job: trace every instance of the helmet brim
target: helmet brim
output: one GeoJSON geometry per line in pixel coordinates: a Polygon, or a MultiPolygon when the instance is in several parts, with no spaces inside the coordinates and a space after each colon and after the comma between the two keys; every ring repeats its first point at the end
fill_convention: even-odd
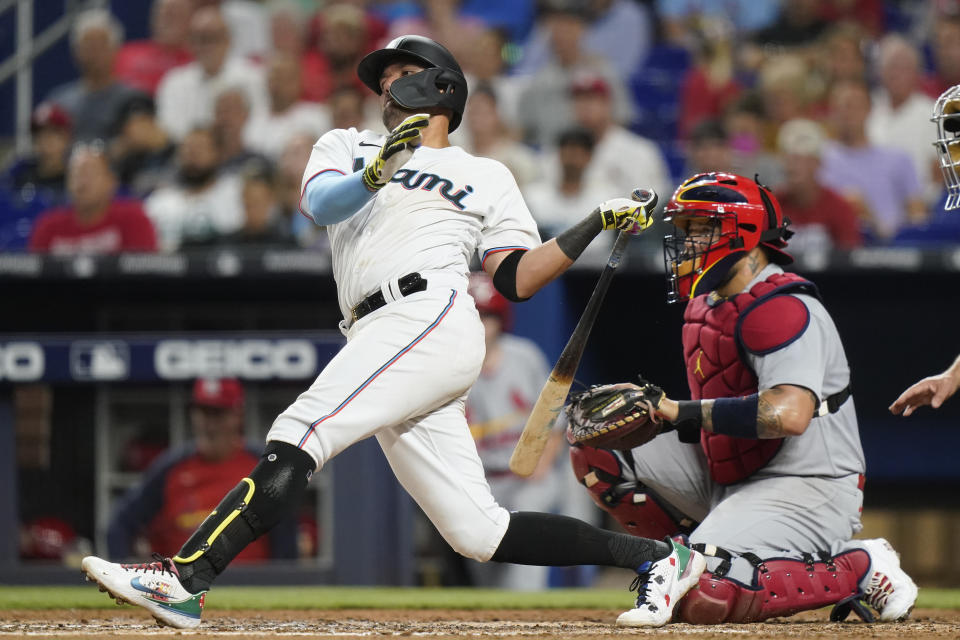
{"type": "Polygon", "coordinates": [[[380,80],[385,68],[395,62],[409,62],[420,65],[425,69],[437,66],[424,57],[412,52],[395,49],[381,49],[372,52],[365,56],[358,64],[357,73],[361,81],[377,95],[382,95],[380,80]]]}

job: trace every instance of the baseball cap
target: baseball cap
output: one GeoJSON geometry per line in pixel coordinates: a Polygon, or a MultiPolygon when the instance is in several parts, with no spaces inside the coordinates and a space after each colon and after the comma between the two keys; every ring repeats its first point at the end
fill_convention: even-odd
{"type": "Polygon", "coordinates": [[[31,115],[31,131],[35,132],[40,129],[48,127],[70,130],[72,126],[72,122],[68,113],[60,106],[51,102],[43,102],[36,107],[31,115]]]}
{"type": "Polygon", "coordinates": [[[777,138],[777,145],[780,152],[819,157],[823,146],[825,137],[821,126],[812,120],[799,118],[785,122],[779,130],[777,138]]]}
{"type": "Polygon", "coordinates": [[[571,85],[570,91],[572,96],[585,95],[597,95],[606,97],[610,96],[611,91],[609,83],[602,76],[583,76],[575,78],[571,85]]]}
{"type": "Polygon", "coordinates": [[[192,397],[192,403],[197,406],[202,406],[229,409],[241,407],[244,402],[244,392],[243,387],[239,380],[231,378],[199,378],[194,382],[192,397]]]}

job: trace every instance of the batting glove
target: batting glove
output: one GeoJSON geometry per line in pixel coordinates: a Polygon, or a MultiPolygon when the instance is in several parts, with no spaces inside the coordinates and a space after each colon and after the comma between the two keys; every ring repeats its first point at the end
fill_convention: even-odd
{"type": "Polygon", "coordinates": [[[405,119],[388,134],[379,153],[363,170],[362,181],[368,190],[375,192],[384,187],[400,167],[407,162],[421,143],[421,132],[429,123],[429,114],[416,114],[405,119]]]}
{"type": "Polygon", "coordinates": [[[648,211],[646,205],[627,198],[613,198],[602,203],[597,210],[601,219],[603,230],[623,230],[633,234],[638,234],[650,226],[653,222],[652,211],[648,211]]]}

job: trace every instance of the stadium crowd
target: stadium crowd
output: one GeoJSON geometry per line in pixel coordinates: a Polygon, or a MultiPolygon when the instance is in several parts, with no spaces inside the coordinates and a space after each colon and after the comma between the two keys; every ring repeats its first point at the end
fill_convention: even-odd
{"type": "Polygon", "coordinates": [[[314,140],[331,128],[382,128],[372,93],[356,79],[356,64],[364,54],[405,33],[422,34],[444,43],[462,63],[471,89],[466,117],[451,139],[473,153],[499,159],[511,169],[545,235],[576,221],[599,200],[626,194],[642,182],[668,194],[678,178],[693,171],[721,169],[758,177],[776,191],[798,234],[790,246],[845,249],[865,245],[925,245],[960,242],[960,219],[943,214],[944,197],[929,118],[937,95],[960,80],[960,0],[419,0],[152,0],[150,38],[125,42],[123,25],[106,9],[90,9],[75,15],[69,41],[79,77],[43,96],[31,115],[32,152],[0,170],[0,251],[74,252],[175,251],[221,245],[327,248],[324,232],[299,212],[300,180],[314,140]]]}

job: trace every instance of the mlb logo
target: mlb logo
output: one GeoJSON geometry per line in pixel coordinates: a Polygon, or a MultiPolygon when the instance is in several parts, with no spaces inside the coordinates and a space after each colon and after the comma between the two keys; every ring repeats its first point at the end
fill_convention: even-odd
{"type": "Polygon", "coordinates": [[[72,377],[77,380],[110,381],[128,379],[130,370],[130,358],[128,346],[124,342],[110,341],[99,341],[97,342],[78,342],[71,345],[70,360],[72,377]]]}

